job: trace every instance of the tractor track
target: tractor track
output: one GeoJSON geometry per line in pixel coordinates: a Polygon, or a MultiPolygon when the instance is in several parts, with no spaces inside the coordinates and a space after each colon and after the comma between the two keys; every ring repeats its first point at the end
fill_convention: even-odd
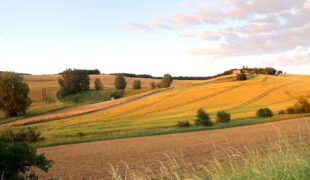
{"type": "Polygon", "coordinates": [[[225,110],[227,111],[231,111],[235,110],[240,109],[249,105],[262,99],[271,93],[281,88],[294,84],[298,83],[300,82],[293,82],[289,83],[283,84],[282,85],[274,87],[268,90],[254,98],[239,105],[232,108],[225,110]]]}

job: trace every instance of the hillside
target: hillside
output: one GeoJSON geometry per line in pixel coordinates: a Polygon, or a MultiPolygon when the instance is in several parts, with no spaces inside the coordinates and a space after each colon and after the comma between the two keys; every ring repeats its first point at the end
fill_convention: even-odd
{"type": "MultiPolygon", "coordinates": [[[[114,83],[115,75],[90,75],[91,85],[90,83],[91,91],[86,92],[82,92],[75,95],[71,95],[65,98],[64,101],[60,101],[57,97],[57,92],[59,91],[59,87],[58,80],[60,76],[58,75],[24,75],[24,80],[28,83],[30,90],[30,96],[33,102],[29,110],[25,116],[10,118],[8,118],[13,120],[27,117],[49,112],[62,110],[65,108],[101,102],[110,100],[110,96],[111,92],[115,90],[114,87],[114,83]],[[94,81],[96,78],[100,78],[104,85],[104,91],[92,91],[94,85],[94,81]],[[78,98],[79,103],[74,102],[78,98]],[[48,99],[48,103],[46,99],[48,99]]],[[[153,82],[157,83],[161,81],[157,79],[141,78],[126,78],[127,83],[127,87],[125,92],[125,96],[131,96],[144,93],[150,91],[150,83],[153,82]],[[142,85],[142,90],[132,90],[132,85],[134,80],[140,80],[142,85]]],[[[174,84],[175,87],[179,87],[189,85],[196,83],[202,82],[204,81],[176,80],[174,84]]],[[[0,118],[4,116],[0,111],[0,118]]]]}
{"type": "MultiPolygon", "coordinates": [[[[82,133],[86,135],[84,138],[93,138],[146,129],[150,129],[175,126],[176,122],[187,120],[193,123],[197,109],[203,108],[210,113],[214,120],[215,112],[224,110],[231,113],[233,119],[253,117],[258,109],[262,107],[269,107],[275,112],[288,107],[294,104],[299,96],[310,96],[310,80],[309,76],[293,75],[275,76],[260,75],[247,81],[234,81],[212,80],[201,83],[190,85],[185,85],[154,94],[134,101],[110,108],[88,114],[66,118],[58,118],[40,122],[33,123],[29,126],[37,126],[46,138],[48,142],[62,142],[71,141],[77,138],[77,134],[82,133]]],[[[114,103],[118,103],[117,99],[114,103]]]]}

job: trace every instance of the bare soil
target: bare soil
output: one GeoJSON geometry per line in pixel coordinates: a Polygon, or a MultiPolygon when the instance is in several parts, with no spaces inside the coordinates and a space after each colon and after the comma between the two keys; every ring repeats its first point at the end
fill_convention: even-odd
{"type": "Polygon", "coordinates": [[[133,138],[115,140],[111,140],[79,144],[52,147],[39,149],[39,153],[45,153],[48,158],[54,160],[56,164],[50,169],[49,174],[39,173],[41,179],[46,179],[55,177],[65,179],[84,179],[88,178],[95,179],[111,179],[110,170],[110,164],[115,167],[119,165],[120,171],[124,171],[124,161],[130,167],[135,170],[141,170],[146,167],[151,166],[155,166],[160,161],[165,161],[169,159],[163,154],[172,152],[183,155],[185,161],[189,161],[194,164],[202,164],[207,163],[215,156],[217,156],[220,148],[230,148],[240,149],[245,146],[249,146],[262,147],[271,142],[276,140],[280,133],[286,136],[294,137],[305,136],[309,136],[310,126],[310,118],[295,119],[262,124],[224,129],[185,133],[147,137],[133,138]]]}

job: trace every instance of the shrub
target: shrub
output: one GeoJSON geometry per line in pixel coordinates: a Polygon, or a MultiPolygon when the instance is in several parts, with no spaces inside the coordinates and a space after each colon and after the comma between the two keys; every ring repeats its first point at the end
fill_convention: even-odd
{"type": "Polygon", "coordinates": [[[122,90],[116,90],[118,91],[114,91],[111,95],[111,98],[118,99],[123,97],[124,91],[122,90]]]}
{"type": "Polygon", "coordinates": [[[27,142],[31,143],[38,142],[44,140],[44,137],[41,136],[41,132],[39,131],[37,127],[32,128],[30,127],[26,128],[20,129],[14,132],[15,131],[10,130],[6,131],[1,135],[1,139],[2,139],[6,142],[10,143],[21,142],[27,142]]]}
{"type": "Polygon", "coordinates": [[[37,175],[32,171],[34,166],[35,167],[42,170],[48,172],[49,168],[52,167],[53,161],[47,159],[43,154],[37,155],[36,149],[27,143],[25,142],[9,143],[0,138],[0,165],[1,179],[37,179],[37,175]]]}
{"type": "Polygon", "coordinates": [[[288,113],[292,114],[305,113],[310,113],[310,104],[306,98],[302,97],[300,98],[299,98],[296,104],[292,107],[288,108],[288,113]]]}
{"type": "Polygon", "coordinates": [[[81,132],[79,132],[75,135],[80,138],[81,138],[87,135],[88,134],[81,132]]]}
{"type": "Polygon", "coordinates": [[[156,87],[156,86],[155,82],[151,82],[150,84],[150,88],[153,89],[157,88],[156,87]]]}
{"type": "Polygon", "coordinates": [[[156,86],[157,88],[161,88],[161,86],[162,88],[161,83],[157,83],[156,86]]]}
{"type": "Polygon", "coordinates": [[[295,113],[295,109],[292,107],[288,107],[290,108],[286,108],[288,109],[286,110],[288,114],[294,114],[295,113]]]}
{"type": "Polygon", "coordinates": [[[190,122],[186,121],[180,121],[177,123],[177,127],[183,128],[190,127],[191,127],[191,126],[190,122]]]}
{"type": "Polygon", "coordinates": [[[101,78],[96,78],[94,82],[95,90],[102,90],[103,89],[103,85],[100,79],[101,78]]]}
{"type": "Polygon", "coordinates": [[[16,116],[19,114],[25,114],[32,102],[29,96],[29,89],[28,85],[24,80],[22,76],[16,73],[12,72],[3,72],[1,73],[0,74],[0,109],[4,112],[7,117],[12,116],[16,116]]]}
{"type": "Polygon", "coordinates": [[[209,114],[204,111],[203,109],[199,109],[197,112],[197,114],[195,124],[198,126],[212,126],[213,124],[210,119],[209,114]]]}
{"type": "Polygon", "coordinates": [[[237,79],[238,81],[242,81],[247,80],[247,76],[243,73],[237,75],[237,79]]]}
{"type": "Polygon", "coordinates": [[[133,83],[133,89],[141,89],[142,88],[141,85],[141,81],[139,80],[135,80],[133,83]]]}
{"type": "Polygon", "coordinates": [[[230,122],[231,118],[231,115],[228,113],[223,111],[219,111],[218,113],[217,111],[217,118],[219,122],[226,122],[224,123],[230,122]]]}
{"type": "Polygon", "coordinates": [[[256,114],[258,118],[259,117],[265,118],[268,117],[272,117],[273,116],[273,112],[268,108],[262,108],[258,110],[256,114]]]}
{"type": "Polygon", "coordinates": [[[116,76],[114,84],[116,89],[119,90],[124,90],[126,88],[127,84],[126,80],[124,76],[119,75],[117,76],[116,76]]]}
{"type": "Polygon", "coordinates": [[[287,114],[288,113],[287,110],[281,110],[277,113],[280,114],[287,114]]]}

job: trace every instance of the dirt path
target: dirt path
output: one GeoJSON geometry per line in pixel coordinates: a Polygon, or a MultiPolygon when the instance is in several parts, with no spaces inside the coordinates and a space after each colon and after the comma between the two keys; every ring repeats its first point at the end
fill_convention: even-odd
{"type": "Polygon", "coordinates": [[[156,136],[149,137],[133,138],[95,142],[89,143],[61,146],[39,149],[39,152],[44,153],[51,159],[55,161],[54,167],[50,170],[49,174],[40,174],[40,177],[45,179],[53,177],[57,177],[76,179],[88,177],[95,179],[110,179],[110,168],[109,163],[115,166],[119,165],[122,167],[122,162],[126,162],[132,169],[137,169],[156,164],[159,160],[164,161],[168,159],[162,154],[172,152],[184,154],[184,159],[194,163],[205,163],[216,154],[219,147],[229,147],[238,148],[251,145],[262,146],[267,142],[275,140],[279,134],[279,130],[283,134],[297,137],[300,135],[308,135],[310,130],[310,118],[299,118],[301,119],[288,120],[256,125],[216,130],[156,136]]]}

